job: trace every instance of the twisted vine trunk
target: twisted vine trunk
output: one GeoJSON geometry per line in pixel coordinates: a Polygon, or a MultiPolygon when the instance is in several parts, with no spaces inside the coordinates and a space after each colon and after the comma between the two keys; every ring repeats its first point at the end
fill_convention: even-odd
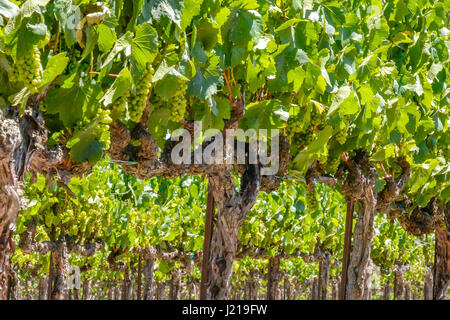
{"type": "MultiPolygon", "coordinates": [[[[85,300],[89,300],[91,299],[90,294],[90,288],[91,280],[90,280],[86,278],[83,281],[83,299],[85,300]]],[[[108,294],[112,291],[108,289],[108,294]]],[[[111,300],[110,298],[109,300],[111,300]]]]}
{"type": "Polygon", "coordinates": [[[17,300],[18,298],[18,279],[17,272],[16,272],[13,270],[11,270],[11,271],[8,278],[7,300],[17,300]]]}
{"type": "Polygon", "coordinates": [[[424,278],[424,300],[432,300],[433,298],[433,273],[431,269],[429,268],[428,268],[424,278]]]}
{"type": "Polygon", "coordinates": [[[208,273],[208,279],[206,283],[208,300],[223,300],[229,298],[231,291],[231,280],[233,269],[233,262],[236,256],[238,236],[238,230],[247,213],[252,207],[256,200],[260,184],[260,169],[259,165],[248,165],[241,179],[241,188],[240,192],[236,192],[234,188],[234,180],[228,172],[224,173],[219,169],[216,175],[209,176],[214,200],[217,207],[218,211],[212,236],[210,251],[210,266],[211,270],[208,273]]]}
{"type": "Polygon", "coordinates": [[[170,300],[179,300],[181,299],[182,279],[182,274],[180,269],[174,269],[176,270],[172,270],[172,277],[170,285],[170,295],[169,293],[170,300]]]}
{"type": "MultiPolygon", "coordinates": [[[[361,208],[358,212],[358,218],[355,226],[354,235],[354,244],[349,266],[348,271],[348,279],[346,291],[346,299],[351,300],[358,300],[363,299],[367,289],[367,284],[365,280],[369,277],[369,272],[372,270],[368,270],[370,257],[371,245],[374,229],[374,217],[375,209],[374,202],[367,199],[359,203],[361,208]]],[[[367,191],[372,195],[372,189],[367,191]]]]}
{"type": "Polygon", "coordinates": [[[53,271],[53,283],[51,297],[52,300],[63,300],[66,287],[67,276],[68,266],[68,259],[67,246],[65,240],[60,240],[58,244],[58,250],[54,251],[52,255],[54,268],[53,271]]]}
{"type": "Polygon", "coordinates": [[[0,216],[0,300],[6,300],[7,296],[7,289],[8,275],[10,271],[11,261],[11,256],[14,251],[14,244],[12,240],[12,236],[18,214],[21,204],[20,200],[23,189],[23,180],[33,152],[33,147],[32,138],[30,137],[31,125],[30,121],[24,118],[19,118],[15,110],[11,108],[0,110],[0,216]]]}
{"type": "Polygon", "coordinates": [[[389,282],[387,282],[384,287],[383,294],[383,300],[390,300],[391,287],[389,282]]]}
{"type": "Polygon", "coordinates": [[[370,262],[371,243],[373,238],[374,228],[374,218],[377,201],[373,191],[377,177],[377,171],[364,151],[358,150],[354,159],[349,161],[349,173],[344,183],[342,190],[346,197],[347,203],[350,207],[353,202],[358,208],[357,212],[358,216],[353,233],[354,237],[353,247],[348,267],[345,288],[345,299],[350,300],[360,300],[368,297],[369,281],[371,271],[370,262]]]}
{"type": "Polygon", "coordinates": [[[320,249],[319,268],[318,289],[318,296],[319,300],[327,300],[328,294],[329,271],[330,264],[330,260],[329,255],[320,249]]]}
{"type": "Polygon", "coordinates": [[[45,278],[46,277],[39,277],[38,279],[39,283],[38,292],[38,299],[41,300],[45,300],[46,296],[47,288],[47,282],[45,278]]]}
{"type": "Polygon", "coordinates": [[[144,300],[153,300],[155,297],[154,275],[154,263],[155,259],[153,254],[147,254],[143,256],[145,261],[144,270],[145,281],[144,288],[144,300]]]}
{"type": "MultiPolygon", "coordinates": [[[[437,225],[435,234],[436,238],[435,243],[435,261],[433,282],[433,300],[442,300],[446,299],[447,294],[447,290],[450,280],[450,226],[447,226],[447,228],[437,225]]],[[[446,212],[447,218],[448,219],[449,212],[446,212]]]]}
{"type": "Polygon", "coordinates": [[[271,257],[269,260],[268,267],[268,271],[267,292],[267,300],[275,300],[277,297],[277,292],[279,280],[279,270],[280,258],[277,254],[275,257],[271,257]]]}

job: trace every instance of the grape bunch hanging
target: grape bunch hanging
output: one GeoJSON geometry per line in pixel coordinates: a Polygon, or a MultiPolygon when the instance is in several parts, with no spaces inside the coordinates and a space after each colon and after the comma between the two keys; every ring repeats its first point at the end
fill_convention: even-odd
{"type": "Polygon", "coordinates": [[[181,121],[184,117],[186,111],[187,101],[186,97],[187,85],[185,81],[178,79],[178,89],[174,95],[168,99],[165,99],[158,95],[155,95],[152,103],[155,111],[161,108],[166,108],[170,111],[169,120],[174,121],[172,122],[177,122],[181,121]]]}
{"type": "Polygon", "coordinates": [[[18,58],[12,68],[11,80],[17,82],[23,82],[25,87],[26,87],[30,90],[32,94],[37,93],[40,84],[42,80],[41,55],[38,47],[34,46],[30,53],[18,58]]]}
{"type": "Polygon", "coordinates": [[[149,63],[143,76],[139,82],[136,86],[136,94],[129,97],[128,104],[129,117],[131,121],[135,122],[139,122],[145,109],[146,105],[147,98],[151,88],[151,84],[154,71],[153,67],[149,63]]]}
{"type": "Polygon", "coordinates": [[[113,102],[111,106],[112,110],[112,117],[116,119],[122,119],[126,118],[127,108],[127,103],[128,99],[130,96],[130,91],[128,90],[125,92],[118,98],[113,102]]]}

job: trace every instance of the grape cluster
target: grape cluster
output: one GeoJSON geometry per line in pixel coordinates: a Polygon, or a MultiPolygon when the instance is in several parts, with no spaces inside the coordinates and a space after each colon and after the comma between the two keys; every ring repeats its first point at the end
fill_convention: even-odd
{"type": "Polygon", "coordinates": [[[298,146],[302,146],[303,147],[309,144],[313,141],[314,135],[311,131],[307,132],[301,131],[303,132],[296,133],[292,138],[292,143],[298,146]]]}
{"type": "Polygon", "coordinates": [[[331,174],[337,173],[336,172],[340,164],[340,157],[334,157],[328,156],[326,168],[326,173],[331,174]]]}
{"type": "Polygon", "coordinates": [[[323,153],[322,153],[318,155],[318,161],[321,165],[325,165],[327,162],[327,155],[323,153]]]}
{"type": "Polygon", "coordinates": [[[99,141],[103,143],[106,149],[109,149],[110,145],[110,140],[109,125],[111,124],[112,120],[111,116],[111,112],[109,109],[105,108],[100,108],[99,111],[99,124],[95,127],[95,131],[94,131],[97,136],[99,136],[99,141]]]}
{"type": "Polygon", "coordinates": [[[11,80],[18,82],[23,82],[26,87],[33,93],[37,93],[40,84],[42,80],[42,72],[41,63],[40,52],[37,46],[34,46],[29,56],[22,57],[18,58],[12,69],[11,80]]]}
{"type": "Polygon", "coordinates": [[[130,95],[130,91],[128,90],[121,96],[113,102],[111,106],[112,110],[112,117],[115,119],[123,119],[126,117],[127,109],[127,101],[130,95]]]}
{"type": "Polygon", "coordinates": [[[345,127],[345,128],[337,133],[335,137],[338,142],[342,145],[345,144],[346,140],[347,140],[348,132],[347,127],[345,127]]]}
{"type": "Polygon", "coordinates": [[[184,80],[178,80],[179,82],[178,89],[175,94],[170,99],[166,100],[156,94],[152,103],[155,110],[161,108],[168,108],[170,111],[169,120],[174,121],[172,122],[177,122],[181,121],[184,117],[186,109],[187,103],[186,95],[187,85],[184,80]]]}
{"type": "Polygon", "coordinates": [[[315,104],[312,104],[312,107],[310,113],[310,122],[312,126],[317,126],[324,122],[325,120],[326,114],[325,110],[320,109],[320,107],[315,104]]]}
{"type": "Polygon", "coordinates": [[[314,188],[307,188],[306,195],[306,200],[307,206],[309,209],[314,211],[318,209],[318,202],[316,193],[314,188]]]}
{"type": "Polygon", "coordinates": [[[307,145],[312,142],[313,138],[313,132],[310,130],[305,131],[302,127],[301,119],[300,119],[299,115],[295,115],[289,117],[287,125],[287,136],[291,144],[299,147],[299,149],[307,145]]]}
{"type": "Polygon", "coordinates": [[[154,69],[149,63],[143,76],[139,82],[136,86],[136,95],[130,96],[128,102],[129,114],[129,118],[134,122],[139,122],[142,116],[142,114],[146,106],[146,102],[151,86],[152,78],[154,73],[154,69]]]}
{"type": "Polygon", "coordinates": [[[67,69],[69,74],[73,73],[74,72],[79,68],[79,64],[78,61],[81,57],[81,53],[82,54],[80,50],[75,49],[70,53],[69,58],[69,62],[68,67],[67,69]]]}

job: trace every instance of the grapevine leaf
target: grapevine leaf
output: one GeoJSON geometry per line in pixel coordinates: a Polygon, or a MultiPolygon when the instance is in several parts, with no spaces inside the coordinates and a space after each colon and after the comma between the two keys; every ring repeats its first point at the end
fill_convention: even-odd
{"type": "Polygon", "coordinates": [[[0,0],[0,14],[9,19],[15,17],[19,12],[19,7],[13,3],[7,0],[0,0]]]}
{"type": "Polygon", "coordinates": [[[63,73],[69,61],[69,60],[66,56],[66,52],[64,52],[51,57],[48,61],[46,67],[43,74],[43,78],[41,83],[41,87],[43,87],[48,84],[52,82],[56,77],[63,73]]]}
{"type": "Polygon", "coordinates": [[[156,31],[149,23],[145,23],[138,26],[136,32],[136,36],[132,41],[131,48],[132,52],[131,56],[132,60],[132,67],[131,71],[135,79],[137,79],[144,73],[147,63],[152,63],[158,51],[158,36],[156,31]]]}
{"type": "Polygon", "coordinates": [[[103,97],[99,100],[106,106],[110,104],[118,98],[120,97],[127,91],[131,88],[132,84],[132,79],[131,74],[128,68],[123,68],[116,79],[109,89],[105,93],[103,97]]]}

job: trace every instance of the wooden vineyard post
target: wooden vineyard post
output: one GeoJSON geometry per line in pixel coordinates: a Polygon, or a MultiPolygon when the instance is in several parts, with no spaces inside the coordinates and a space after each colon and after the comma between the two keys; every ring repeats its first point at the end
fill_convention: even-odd
{"type": "Polygon", "coordinates": [[[339,297],[340,300],[345,300],[347,283],[348,272],[348,268],[350,259],[351,244],[352,236],[353,216],[354,206],[354,201],[347,201],[347,207],[345,227],[344,249],[343,258],[342,272],[341,281],[341,285],[339,297]]]}
{"type": "Polygon", "coordinates": [[[214,204],[214,200],[212,192],[211,184],[208,184],[208,192],[206,213],[205,222],[205,232],[203,250],[203,257],[201,274],[200,293],[200,300],[206,300],[207,294],[207,284],[208,274],[211,267],[210,260],[210,248],[212,236],[213,228],[214,204]]]}

